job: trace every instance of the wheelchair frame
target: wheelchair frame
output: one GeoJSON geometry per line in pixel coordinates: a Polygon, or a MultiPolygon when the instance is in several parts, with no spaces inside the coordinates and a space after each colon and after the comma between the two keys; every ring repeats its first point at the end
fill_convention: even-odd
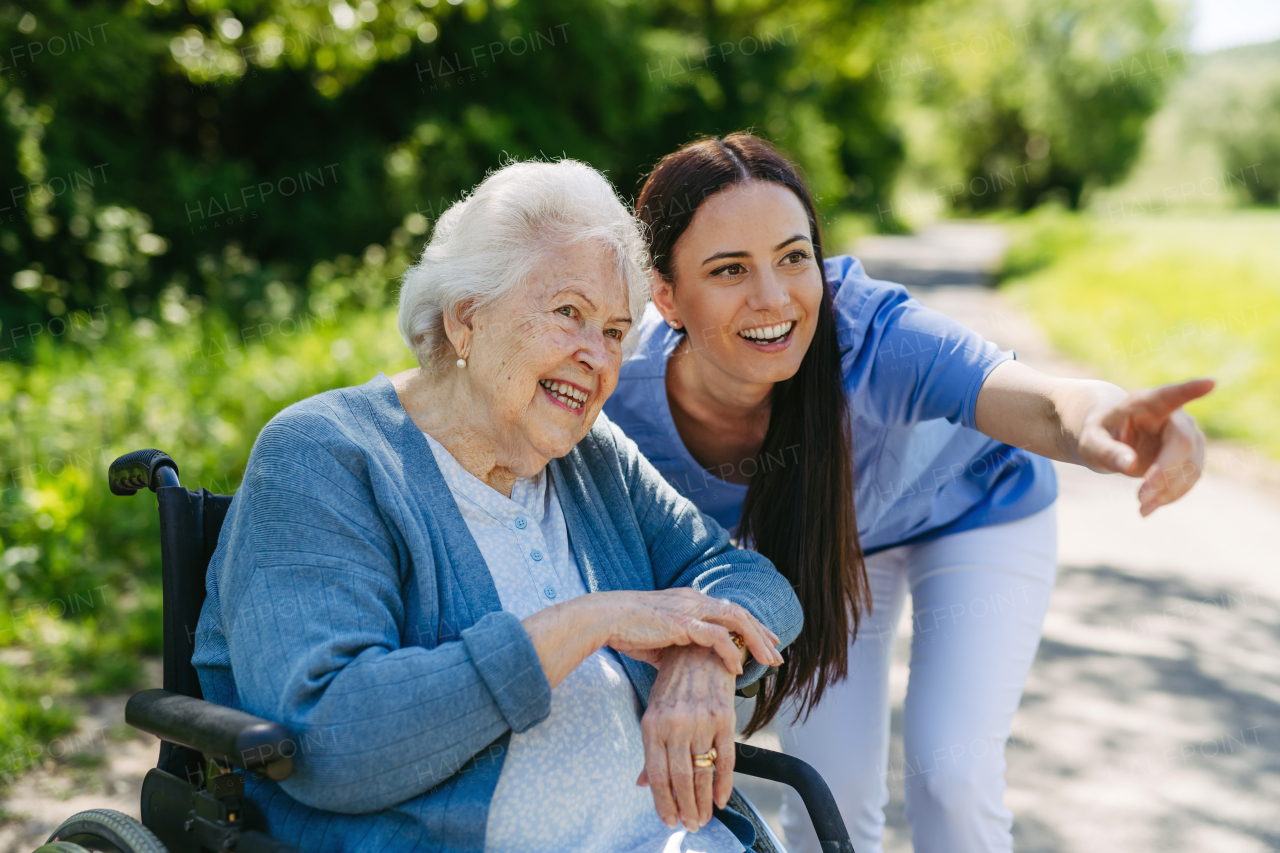
{"type": "MultiPolygon", "coordinates": [[[[294,847],[270,836],[253,803],[244,796],[244,776],[231,771],[236,768],[278,781],[292,773],[292,740],[282,725],[204,700],[193,660],[195,630],[206,594],[206,573],[233,496],[189,491],[179,484],[177,464],[164,452],[152,449],[130,452],[111,464],[108,475],[112,494],[130,497],[145,488],[156,493],[160,518],[163,598],[163,688],[143,690],[129,699],[125,713],[126,723],[161,739],[158,764],[144,778],[141,796],[141,823],[155,838],[135,847],[128,832],[137,822],[117,812],[89,811],[66,820],[37,853],[82,850],[76,843],[113,853],[166,850],[170,853],[301,853],[294,847]]],[[[745,744],[737,744],[735,772],[788,784],[799,793],[814,824],[824,853],[853,853],[853,848],[832,794],[816,770],[797,758],[745,744]]],[[[757,851],[770,850],[772,834],[749,803],[736,792],[730,806],[744,807],[757,827],[757,851]]]]}

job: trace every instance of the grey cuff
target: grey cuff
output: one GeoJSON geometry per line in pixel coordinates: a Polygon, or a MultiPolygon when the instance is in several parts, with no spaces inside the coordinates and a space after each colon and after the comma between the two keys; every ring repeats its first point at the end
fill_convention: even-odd
{"type": "Polygon", "coordinates": [[[542,721],[549,715],[551,703],[551,689],[531,639],[518,618],[510,612],[497,611],[486,614],[474,625],[461,632],[461,638],[475,666],[510,728],[515,732],[522,732],[542,721]]]}

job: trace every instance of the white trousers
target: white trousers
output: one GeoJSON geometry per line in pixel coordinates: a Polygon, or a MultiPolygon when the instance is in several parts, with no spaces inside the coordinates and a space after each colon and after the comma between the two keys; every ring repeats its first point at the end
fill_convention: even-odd
{"type": "MultiPolygon", "coordinates": [[[[934,541],[883,551],[866,559],[874,609],[864,617],[852,648],[847,679],[827,691],[806,722],[789,726],[793,711],[779,714],[783,750],[815,766],[832,789],[857,853],[880,853],[888,797],[887,773],[905,784],[905,812],[916,853],[994,853],[1012,850],[1012,814],[1003,805],[1006,741],[1039,640],[1056,573],[1056,510],[1052,506],[1026,519],[953,534],[934,541]],[[904,762],[889,769],[889,673],[895,634],[908,588],[912,597],[913,629],[909,679],[904,711],[904,762]]],[[[799,797],[787,787],[780,816],[790,853],[820,853],[815,834],[799,797]]]]}

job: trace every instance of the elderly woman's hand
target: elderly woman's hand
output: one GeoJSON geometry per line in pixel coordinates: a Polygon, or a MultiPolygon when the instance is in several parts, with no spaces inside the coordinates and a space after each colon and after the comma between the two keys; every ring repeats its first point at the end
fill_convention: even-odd
{"type": "Polygon", "coordinates": [[[711,649],[731,675],[742,674],[741,652],[731,639],[730,632],[739,633],[745,646],[760,664],[780,665],[783,659],[777,650],[778,638],[742,606],[685,587],[654,591],[613,591],[592,593],[540,610],[521,621],[534,645],[549,684],[554,688],[579,664],[603,645],[634,658],[660,667],[673,647],[695,646],[711,649]]]}
{"type": "Polygon", "coordinates": [[[760,663],[777,666],[783,662],[777,649],[778,637],[758,621],[746,608],[726,600],[717,599],[690,588],[675,588],[666,590],[604,593],[616,610],[611,633],[606,645],[633,658],[660,666],[672,647],[700,646],[715,650],[728,672],[737,675],[742,673],[740,649],[733,643],[729,632],[740,634],[746,648],[760,663]]]}
{"type": "Polygon", "coordinates": [[[723,809],[732,793],[735,740],[734,677],[714,652],[702,647],[673,648],[667,651],[641,724],[645,750],[645,766],[636,783],[650,786],[658,814],[667,826],[674,828],[678,819],[693,833],[711,820],[713,802],[723,809]],[[714,767],[694,767],[693,756],[714,748],[717,754],[714,767]]]}
{"type": "Polygon", "coordinates": [[[723,807],[731,794],[735,736],[734,685],[748,651],[760,664],[782,665],[777,637],[742,606],[685,587],[654,591],[615,591],[591,593],[541,610],[522,620],[553,689],[593,651],[605,645],[634,658],[660,667],[641,726],[646,765],[636,784],[651,784],[656,807],[663,822],[674,829],[678,820],[693,832],[711,820],[713,801],[723,807]],[[716,749],[714,766],[694,768],[694,756],[716,749]],[[745,640],[740,650],[729,637],[732,630],[745,640]]]}

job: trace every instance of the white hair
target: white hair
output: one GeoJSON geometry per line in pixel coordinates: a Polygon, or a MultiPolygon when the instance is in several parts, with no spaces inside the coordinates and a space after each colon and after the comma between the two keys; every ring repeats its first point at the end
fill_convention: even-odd
{"type": "MultiPolygon", "coordinates": [[[[444,331],[445,314],[457,318],[460,305],[469,302],[477,310],[490,306],[529,279],[550,247],[596,240],[613,252],[634,324],[638,325],[649,295],[647,246],[640,223],[629,213],[604,175],[584,163],[566,159],[553,162],[531,161],[511,163],[487,176],[470,194],[447,209],[440,217],[418,262],[402,275],[397,326],[422,368],[434,368],[452,362],[454,354],[444,331]]],[[[624,340],[624,350],[629,350],[637,337],[631,333],[624,340]]]]}

